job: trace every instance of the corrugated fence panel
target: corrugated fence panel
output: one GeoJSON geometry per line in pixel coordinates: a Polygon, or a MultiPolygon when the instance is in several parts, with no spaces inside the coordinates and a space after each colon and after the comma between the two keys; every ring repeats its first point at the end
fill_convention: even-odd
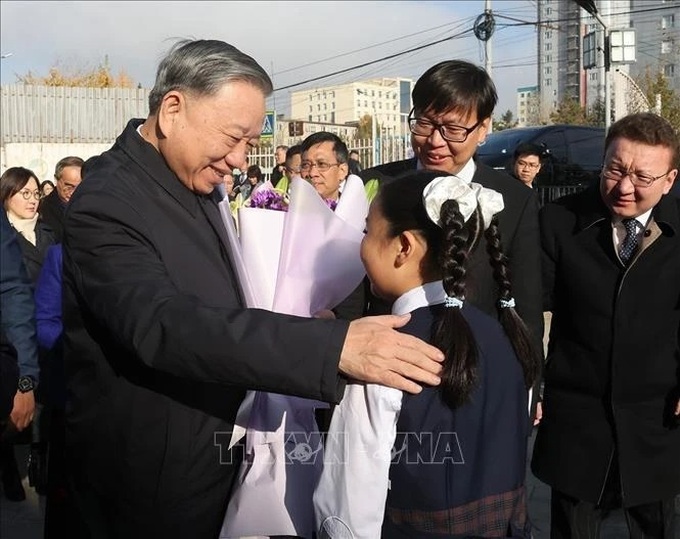
{"type": "Polygon", "coordinates": [[[144,118],[148,114],[148,89],[113,88],[89,88],[18,85],[1,85],[1,108],[0,137],[3,144],[21,142],[34,143],[109,143],[114,141],[131,118],[144,118]]]}

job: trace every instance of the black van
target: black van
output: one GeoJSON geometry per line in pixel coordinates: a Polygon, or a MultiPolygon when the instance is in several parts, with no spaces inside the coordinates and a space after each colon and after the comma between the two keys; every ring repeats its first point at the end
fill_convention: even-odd
{"type": "Polygon", "coordinates": [[[543,165],[536,179],[536,186],[583,186],[597,180],[602,165],[604,148],[605,132],[604,128],[560,124],[556,125],[514,128],[492,133],[487,136],[485,143],[478,147],[476,154],[478,160],[494,168],[503,169],[511,172],[514,150],[521,143],[530,143],[538,145],[544,149],[542,157],[543,165]]]}

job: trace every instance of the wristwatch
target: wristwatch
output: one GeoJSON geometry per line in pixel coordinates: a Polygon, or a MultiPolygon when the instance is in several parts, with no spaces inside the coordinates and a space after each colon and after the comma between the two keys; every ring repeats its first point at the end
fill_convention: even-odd
{"type": "Polygon", "coordinates": [[[18,391],[22,393],[26,393],[34,390],[35,383],[32,377],[28,376],[21,376],[18,381],[18,391]]]}

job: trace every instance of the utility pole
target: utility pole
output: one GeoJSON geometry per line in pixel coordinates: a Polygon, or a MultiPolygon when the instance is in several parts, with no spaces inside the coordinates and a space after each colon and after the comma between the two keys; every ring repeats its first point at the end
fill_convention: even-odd
{"type": "MultiPolygon", "coordinates": [[[[485,40],[485,68],[490,78],[493,80],[492,69],[492,50],[491,39],[485,40]]],[[[487,17],[491,17],[491,0],[485,0],[485,13],[487,17]]],[[[489,120],[489,124],[488,131],[489,133],[493,132],[493,114],[489,120]]]]}
{"type": "MultiPolygon", "coordinates": [[[[491,41],[490,41],[495,29],[495,22],[491,8],[491,0],[485,0],[485,10],[483,14],[479,15],[475,21],[473,28],[474,33],[477,38],[485,43],[485,68],[490,77],[492,77],[492,50],[491,41]]],[[[488,132],[492,132],[492,126],[493,116],[490,119],[488,132]]]]}

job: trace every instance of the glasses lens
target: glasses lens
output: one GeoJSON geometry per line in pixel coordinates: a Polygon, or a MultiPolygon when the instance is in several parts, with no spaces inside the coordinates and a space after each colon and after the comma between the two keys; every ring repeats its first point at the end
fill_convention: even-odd
{"type": "Polygon", "coordinates": [[[417,135],[423,136],[427,136],[431,135],[435,127],[433,124],[425,120],[417,118],[413,118],[409,120],[409,125],[411,132],[417,135]]]}

